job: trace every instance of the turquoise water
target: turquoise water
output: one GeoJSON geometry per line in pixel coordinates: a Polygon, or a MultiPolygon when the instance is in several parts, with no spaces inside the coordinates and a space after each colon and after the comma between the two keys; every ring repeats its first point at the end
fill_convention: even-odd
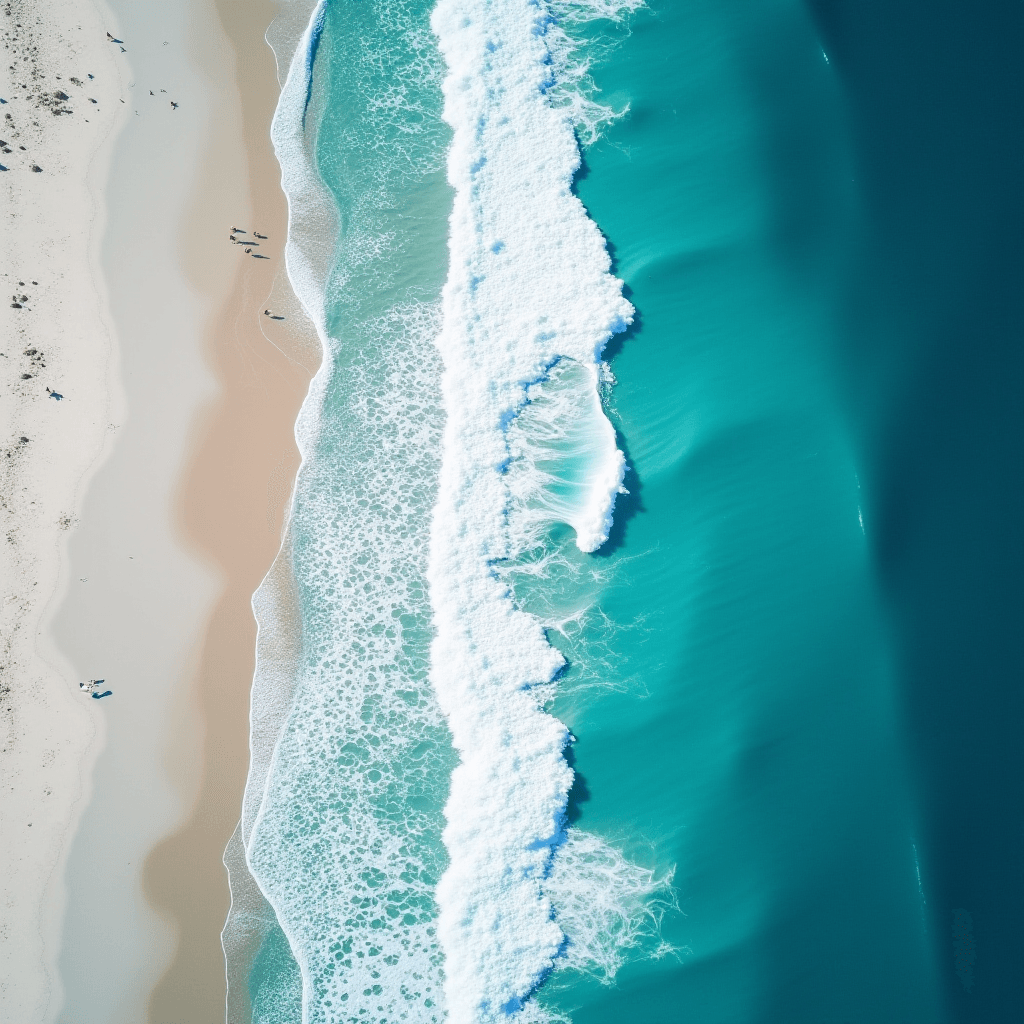
{"type": "Polygon", "coordinates": [[[558,708],[578,737],[577,764],[590,792],[579,820],[603,832],[640,837],[660,864],[673,865],[682,914],[666,917],[662,931],[678,955],[625,966],[614,990],[575,985],[556,999],[577,1021],[940,1020],[940,1007],[915,865],[915,831],[897,719],[893,658],[876,583],[856,453],[836,382],[846,255],[858,242],[858,211],[840,91],[802,4],[665,6],[636,20],[631,36],[597,76],[603,89],[632,112],[591,149],[579,194],[615,246],[617,268],[641,314],[641,326],[615,354],[614,417],[631,458],[633,502],[606,558],[614,567],[599,604],[615,622],[643,624],[613,641],[622,672],[640,685],[579,708],[567,697],[558,708]]]}
{"type": "MultiPolygon", "coordinates": [[[[444,128],[439,119],[439,59],[429,40],[425,10],[408,12],[403,5],[328,5],[316,51],[315,109],[323,110],[315,135],[315,164],[339,212],[339,237],[331,278],[323,283],[327,352],[314,434],[306,435],[289,539],[302,614],[303,654],[289,713],[279,738],[249,852],[249,862],[272,904],[302,971],[308,1020],[346,1019],[347,1004],[367,997],[416,1006],[415,1020],[430,1020],[440,956],[434,935],[432,894],[444,857],[438,833],[453,757],[426,675],[430,627],[424,577],[427,530],[436,484],[440,406],[437,394],[436,305],[446,266],[445,225],[450,199],[443,177],[444,128]]],[[[295,964],[281,956],[282,934],[276,927],[267,934],[249,980],[255,1021],[297,1020],[295,964]]]]}
{"type": "MultiPolygon", "coordinates": [[[[480,954],[482,984],[535,996],[466,1019],[570,1020],[584,1024],[1012,1021],[1022,993],[1011,924],[1022,894],[998,852],[1021,839],[1008,810],[1020,792],[1020,765],[997,752],[1020,720],[1020,702],[999,696],[1021,667],[1010,624],[1020,609],[1019,488],[982,483],[1011,476],[1021,434],[1003,414],[1020,394],[1019,304],[1007,303],[1020,246],[1007,240],[954,313],[959,245],[1000,239],[997,213],[977,208],[942,239],[909,171],[949,124],[920,118],[912,144],[904,131],[922,104],[915,81],[958,96],[961,133],[973,122],[968,103],[914,38],[921,21],[827,3],[659,2],[615,18],[579,19],[587,4],[553,4],[556,23],[536,22],[553,55],[552,104],[576,103],[583,161],[572,188],[603,235],[634,319],[603,351],[611,372],[595,393],[584,362],[562,357],[520,382],[522,403],[503,421],[506,548],[490,548],[491,573],[565,661],[523,687],[572,733],[563,755],[576,773],[567,797],[551,782],[555,817],[536,896],[565,939],[538,985],[521,950],[488,958],[437,924],[455,883],[437,884],[491,822],[456,821],[448,786],[458,760],[441,706],[456,724],[465,710],[438,703],[430,644],[446,614],[428,561],[442,469],[454,456],[441,431],[473,402],[472,385],[442,393],[442,292],[458,231],[443,165],[453,135],[442,119],[444,67],[425,4],[328,2],[314,73],[316,167],[340,214],[339,243],[322,310],[329,357],[292,513],[292,543],[303,618],[304,658],[248,857],[281,925],[268,930],[249,977],[254,1021],[445,1020],[445,977],[480,954]],[[920,374],[944,395],[962,375],[970,344],[934,334],[936,321],[980,322],[1002,369],[954,410],[964,447],[987,451],[992,476],[926,449],[951,407],[922,408],[920,374]],[[600,394],[627,465],[607,540],[591,554],[580,542],[587,477],[606,460],[593,395],[600,394]],[[946,585],[931,567],[958,546],[972,603],[937,597],[946,585]],[[991,514],[949,499],[947,474],[989,495],[991,514]],[[960,696],[975,645],[986,645],[985,679],[960,696]],[[958,744],[973,765],[973,783],[952,774],[943,751],[958,744]],[[580,43],[574,52],[557,41],[558,26],[580,43]],[[985,718],[997,706],[1007,719],[998,729],[985,718]],[[977,839],[952,838],[967,821],[977,839]]],[[[958,196],[989,167],[1021,159],[978,129],[979,155],[933,181],[936,204],[958,196]]],[[[927,39],[933,51],[977,62],[999,32],[946,17],[927,39]]],[[[495,822],[544,777],[490,778],[495,822]]],[[[508,892],[498,885],[460,913],[501,919],[508,892]]],[[[471,600],[454,627],[486,647],[471,600]]],[[[485,172],[475,185],[486,226],[491,198],[485,172]]],[[[1005,200],[1012,179],[986,170],[990,189],[1005,200]]],[[[481,394],[507,386],[480,370],[481,394]]],[[[564,265],[586,285],[570,244],[564,265]]]]}

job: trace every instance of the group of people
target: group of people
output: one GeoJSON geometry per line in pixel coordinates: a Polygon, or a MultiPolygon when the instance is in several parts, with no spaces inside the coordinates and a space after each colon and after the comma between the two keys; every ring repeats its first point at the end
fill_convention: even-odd
{"type": "MultiPolygon", "coordinates": [[[[260,243],[237,238],[235,234],[248,234],[245,230],[232,226],[230,230],[229,239],[233,244],[245,246],[245,252],[259,258],[269,258],[257,253],[253,253],[253,248],[258,248],[260,243]]],[[[255,231],[253,233],[254,237],[262,240],[266,240],[268,236],[255,231]]]]}
{"type": "Polygon", "coordinates": [[[93,679],[86,682],[80,682],[79,685],[82,692],[90,696],[94,699],[100,699],[112,695],[112,691],[108,689],[102,693],[100,690],[105,681],[104,679],[93,679]]]}

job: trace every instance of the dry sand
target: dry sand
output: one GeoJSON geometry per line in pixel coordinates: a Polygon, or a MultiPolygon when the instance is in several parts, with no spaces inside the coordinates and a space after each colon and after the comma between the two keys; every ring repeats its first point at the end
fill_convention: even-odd
{"type": "Polygon", "coordinates": [[[66,582],[66,542],[78,516],[85,484],[114,437],[110,425],[120,420],[124,403],[116,377],[116,356],[103,287],[95,269],[97,244],[103,229],[104,206],[101,195],[114,129],[126,117],[114,51],[106,42],[98,10],[77,0],[5,0],[0,6],[5,53],[0,74],[0,109],[2,228],[0,267],[6,298],[0,305],[0,508],[4,536],[0,546],[0,692],[2,712],[0,826],[3,841],[0,880],[0,1020],[26,1022],[43,1019],[50,1001],[61,910],[58,885],[66,837],[82,793],[78,767],[90,744],[101,741],[96,714],[81,698],[71,669],[40,637],[45,615],[66,582]],[[65,396],[61,402],[47,397],[47,385],[65,396]]]}
{"type": "MultiPolygon", "coordinates": [[[[41,121],[68,165],[46,193],[24,173],[3,214],[35,239],[50,212],[55,243],[5,253],[2,271],[26,279],[29,254],[43,250],[59,290],[44,291],[44,270],[30,270],[45,298],[31,311],[50,334],[2,346],[11,362],[4,385],[19,397],[7,433],[33,439],[13,446],[3,480],[5,526],[15,531],[3,567],[6,639],[5,768],[15,787],[0,803],[0,826],[16,841],[5,857],[0,1019],[75,1022],[211,1022],[224,1019],[224,966],[218,937],[229,905],[222,853],[237,820],[247,765],[248,698],[256,642],[250,597],[276,554],[297,457],[291,426],[319,356],[314,333],[299,311],[283,273],[286,209],[268,133],[278,88],[273,55],[262,39],[276,9],[268,0],[115,0],[102,19],[90,3],[32,0],[32,16],[62,27],[81,22],[107,93],[94,94],[107,131],[124,122],[111,154],[85,134],[77,150],[55,134],[89,129],[79,111],[41,121]],[[48,384],[67,395],[57,403],[10,372],[28,346],[46,353],[48,384]],[[231,225],[268,235],[250,255],[227,239],[231,225]],[[104,676],[113,695],[95,701],[78,693],[77,681],[104,676]],[[287,319],[273,322],[261,314],[268,305],[287,319]],[[107,30],[125,45],[106,43],[107,30]]],[[[56,50],[54,30],[36,44],[56,50]]]]}

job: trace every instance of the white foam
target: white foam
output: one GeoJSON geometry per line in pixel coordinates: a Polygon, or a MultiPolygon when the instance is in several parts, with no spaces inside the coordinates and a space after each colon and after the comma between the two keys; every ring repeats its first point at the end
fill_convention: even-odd
{"type": "Polygon", "coordinates": [[[565,841],[557,850],[543,888],[556,909],[556,920],[566,936],[564,956],[556,966],[560,970],[575,970],[595,977],[603,984],[611,984],[617,972],[630,954],[653,938],[657,943],[650,957],[659,958],[677,951],[659,938],[662,918],[669,909],[679,909],[671,883],[673,872],[660,873],[633,863],[612,845],[585,830],[569,828],[565,841]]]}
{"type": "MultiPolygon", "coordinates": [[[[573,774],[563,758],[567,729],[542,709],[547,686],[563,664],[561,656],[547,643],[540,621],[515,607],[492,563],[518,554],[518,539],[509,527],[511,457],[528,462],[526,432],[517,453],[510,448],[509,428],[530,399],[529,387],[547,378],[559,360],[573,360],[579,378],[571,387],[593,430],[585,445],[589,471],[582,485],[565,487],[546,508],[574,527],[579,549],[592,552],[606,540],[615,498],[622,483],[623,461],[598,399],[602,351],[610,336],[630,323],[633,309],[620,293],[601,235],[570,188],[579,160],[571,108],[550,103],[553,57],[545,35],[555,26],[548,9],[530,0],[440,0],[431,21],[447,64],[444,116],[454,132],[447,173],[456,193],[450,223],[450,276],[443,295],[443,328],[438,343],[445,366],[442,389],[447,418],[438,498],[432,530],[429,576],[437,635],[432,648],[432,679],[462,761],[453,773],[444,839],[452,860],[437,889],[439,936],[444,949],[448,1016],[455,1023],[496,1021],[520,1008],[555,962],[565,938],[544,885],[555,847],[564,836],[563,815],[573,774]]],[[[522,489],[520,506],[526,508],[554,477],[522,489]]]]}
{"type": "Polygon", "coordinates": [[[324,422],[321,451],[307,465],[296,529],[308,551],[297,555],[308,618],[314,621],[304,637],[304,656],[285,723],[278,736],[247,852],[250,868],[275,911],[303,976],[302,1020],[311,1024],[367,1019],[426,1022],[443,1019],[440,955],[434,929],[432,881],[440,867],[429,861],[439,827],[437,812],[448,766],[442,716],[414,659],[426,645],[427,613],[424,591],[426,516],[436,478],[440,423],[435,399],[439,368],[430,345],[437,328],[436,309],[412,304],[361,326],[369,358],[349,368],[344,380],[347,413],[344,425],[324,422]],[[370,356],[370,339],[377,337],[380,347],[370,356]]]}
{"type": "MultiPolygon", "coordinates": [[[[246,862],[277,915],[302,972],[302,1021],[487,1019],[512,1011],[520,1022],[566,1020],[527,997],[552,962],[607,979],[652,917],[645,901],[663,884],[593,836],[561,827],[571,772],[562,757],[566,729],[540,709],[562,658],[543,639],[548,624],[516,610],[489,560],[522,554],[555,520],[569,523],[583,552],[605,540],[624,465],[598,396],[603,344],[631,313],[609,271],[603,241],[568,188],[578,160],[573,127],[584,133],[614,115],[584,94],[586,71],[566,33],[533,4],[517,3],[487,15],[510,50],[477,75],[511,87],[485,108],[493,118],[467,146],[457,133],[451,159],[486,150],[493,171],[463,169],[452,230],[453,273],[446,297],[444,397],[466,455],[451,465],[452,432],[444,439],[449,489],[436,506],[433,568],[446,576],[444,598],[433,680],[464,760],[452,778],[446,844],[461,852],[438,890],[449,994],[479,965],[481,983],[446,1009],[429,879],[434,867],[421,857],[434,831],[429,814],[380,816],[379,796],[393,786],[404,808],[411,774],[389,774],[398,762],[422,757],[422,786],[444,786],[438,710],[403,654],[405,620],[417,618],[424,538],[413,504],[433,491],[437,470],[437,370],[425,346],[437,330],[433,307],[413,302],[360,329],[384,339],[382,373],[341,383],[359,422],[358,485],[335,479],[314,455],[325,428],[321,412],[332,370],[326,359],[295,426],[303,461],[303,518],[322,525],[316,539],[323,569],[303,581],[321,608],[330,608],[330,628],[304,638],[306,665],[300,670],[274,663],[274,636],[286,618],[266,587],[257,594],[261,653],[253,693],[252,762],[240,832],[246,862]],[[483,315],[469,330],[450,332],[453,311],[483,315]],[[511,279],[494,249],[497,239],[518,254],[511,279]],[[350,748],[361,763],[347,768],[337,760],[350,748]],[[459,658],[437,673],[446,649],[459,658]]],[[[333,267],[335,288],[347,285],[347,271],[389,258],[392,238],[370,233],[346,237],[343,266],[336,264],[337,215],[313,165],[312,136],[301,131],[311,85],[310,52],[326,5],[320,0],[292,59],[272,130],[289,204],[288,273],[329,354],[340,344],[325,331],[325,286],[333,267]]],[[[237,843],[229,850],[238,942],[264,928],[256,893],[247,893],[237,843]]],[[[397,79],[376,96],[384,118],[415,102],[397,79]]],[[[387,155],[425,174],[432,155],[412,144],[387,155]]],[[[559,5],[567,23],[589,7],[604,15],[636,4],[559,5]]],[[[465,114],[480,97],[481,80],[470,82],[465,114]]],[[[445,4],[440,7],[475,12],[486,4],[445,4]]]]}

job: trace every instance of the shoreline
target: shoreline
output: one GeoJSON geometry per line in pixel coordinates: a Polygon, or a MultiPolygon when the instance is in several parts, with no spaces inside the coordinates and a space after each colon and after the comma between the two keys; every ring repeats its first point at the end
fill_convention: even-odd
{"type": "MultiPolygon", "coordinates": [[[[238,821],[222,854],[229,887],[229,907],[220,936],[227,985],[225,1011],[228,1024],[249,1024],[254,1008],[250,986],[251,974],[264,943],[279,919],[249,868],[246,852],[280,730],[289,712],[302,652],[303,617],[299,605],[299,591],[292,564],[290,508],[283,523],[282,540],[277,555],[251,596],[251,607],[257,626],[249,699],[248,755],[238,821]]],[[[316,321],[322,314],[322,299],[308,287],[310,270],[317,281],[326,281],[334,255],[334,233],[324,227],[334,223],[334,205],[312,165],[316,131],[294,138],[279,122],[289,89],[294,87],[295,62],[321,0],[293,0],[287,5],[279,3],[277,15],[264,37],[276,64],[278,92],[270,135],[287,215],[285,266],[279,274],[276,286],[307,327],[302,349],[309,354],[310,378],[292,429],[300,460],[292,475],[289,503],[306,455],[309,407],[318,404],[324,346],[316,321]],[[298,286],[289,273],[298,275],[298,286]]]]}
{"type": "MultiPolygon", "coordinates": [[[[183,936],[175,958],[154,992],[150,1005],[150,1020],[196,1019],[216,1007],[223,1015],[226,995],[226,972],[221,937],[231,905],[224,855],[240,817],[250,757],[250,696],[256,664],[257,622],[252,605],[254,593],[266,579],[291,574],[282,549],[289,503],[300,459],[294,431],[299,409],[320,362],[320,342],[291,287],[284,264],[289,214],[269,130],[280,92],[278,65],[265,36],[282,7],[268,0],[245,6],[214,0],[222,28],[235,57],[251,205],[258,214],[260,232],[270,236],[275,265],[269,290],[264,287],[259,266],[248,265],[207,336],[210,349],[216,351],[223,396],[205,437],[193,450],[191,464],[176,506],[188,536],[219,562],[228,579],[206,633],[197,686],[206,730],[203,753],[205,770],[198,798],[186,823],[149,854],[144,874],[147,898],[176,917],[183,936]],[[222,513],[219,525],[208,522],[206,509],[212,505],[222,513]],[[260,313],[266,307],[287,319],[271,322],[260,313]],[[193,859],[201,850],[202,870],[198,875],[193,859]],[[230,480],[223,478],[225,465],[235,467],[230,480]],[[245,480],[235,474],[245,463],[245,480]]],[[[287,601],[287,581],[278,585],[281,601],[287,601]]]]}

